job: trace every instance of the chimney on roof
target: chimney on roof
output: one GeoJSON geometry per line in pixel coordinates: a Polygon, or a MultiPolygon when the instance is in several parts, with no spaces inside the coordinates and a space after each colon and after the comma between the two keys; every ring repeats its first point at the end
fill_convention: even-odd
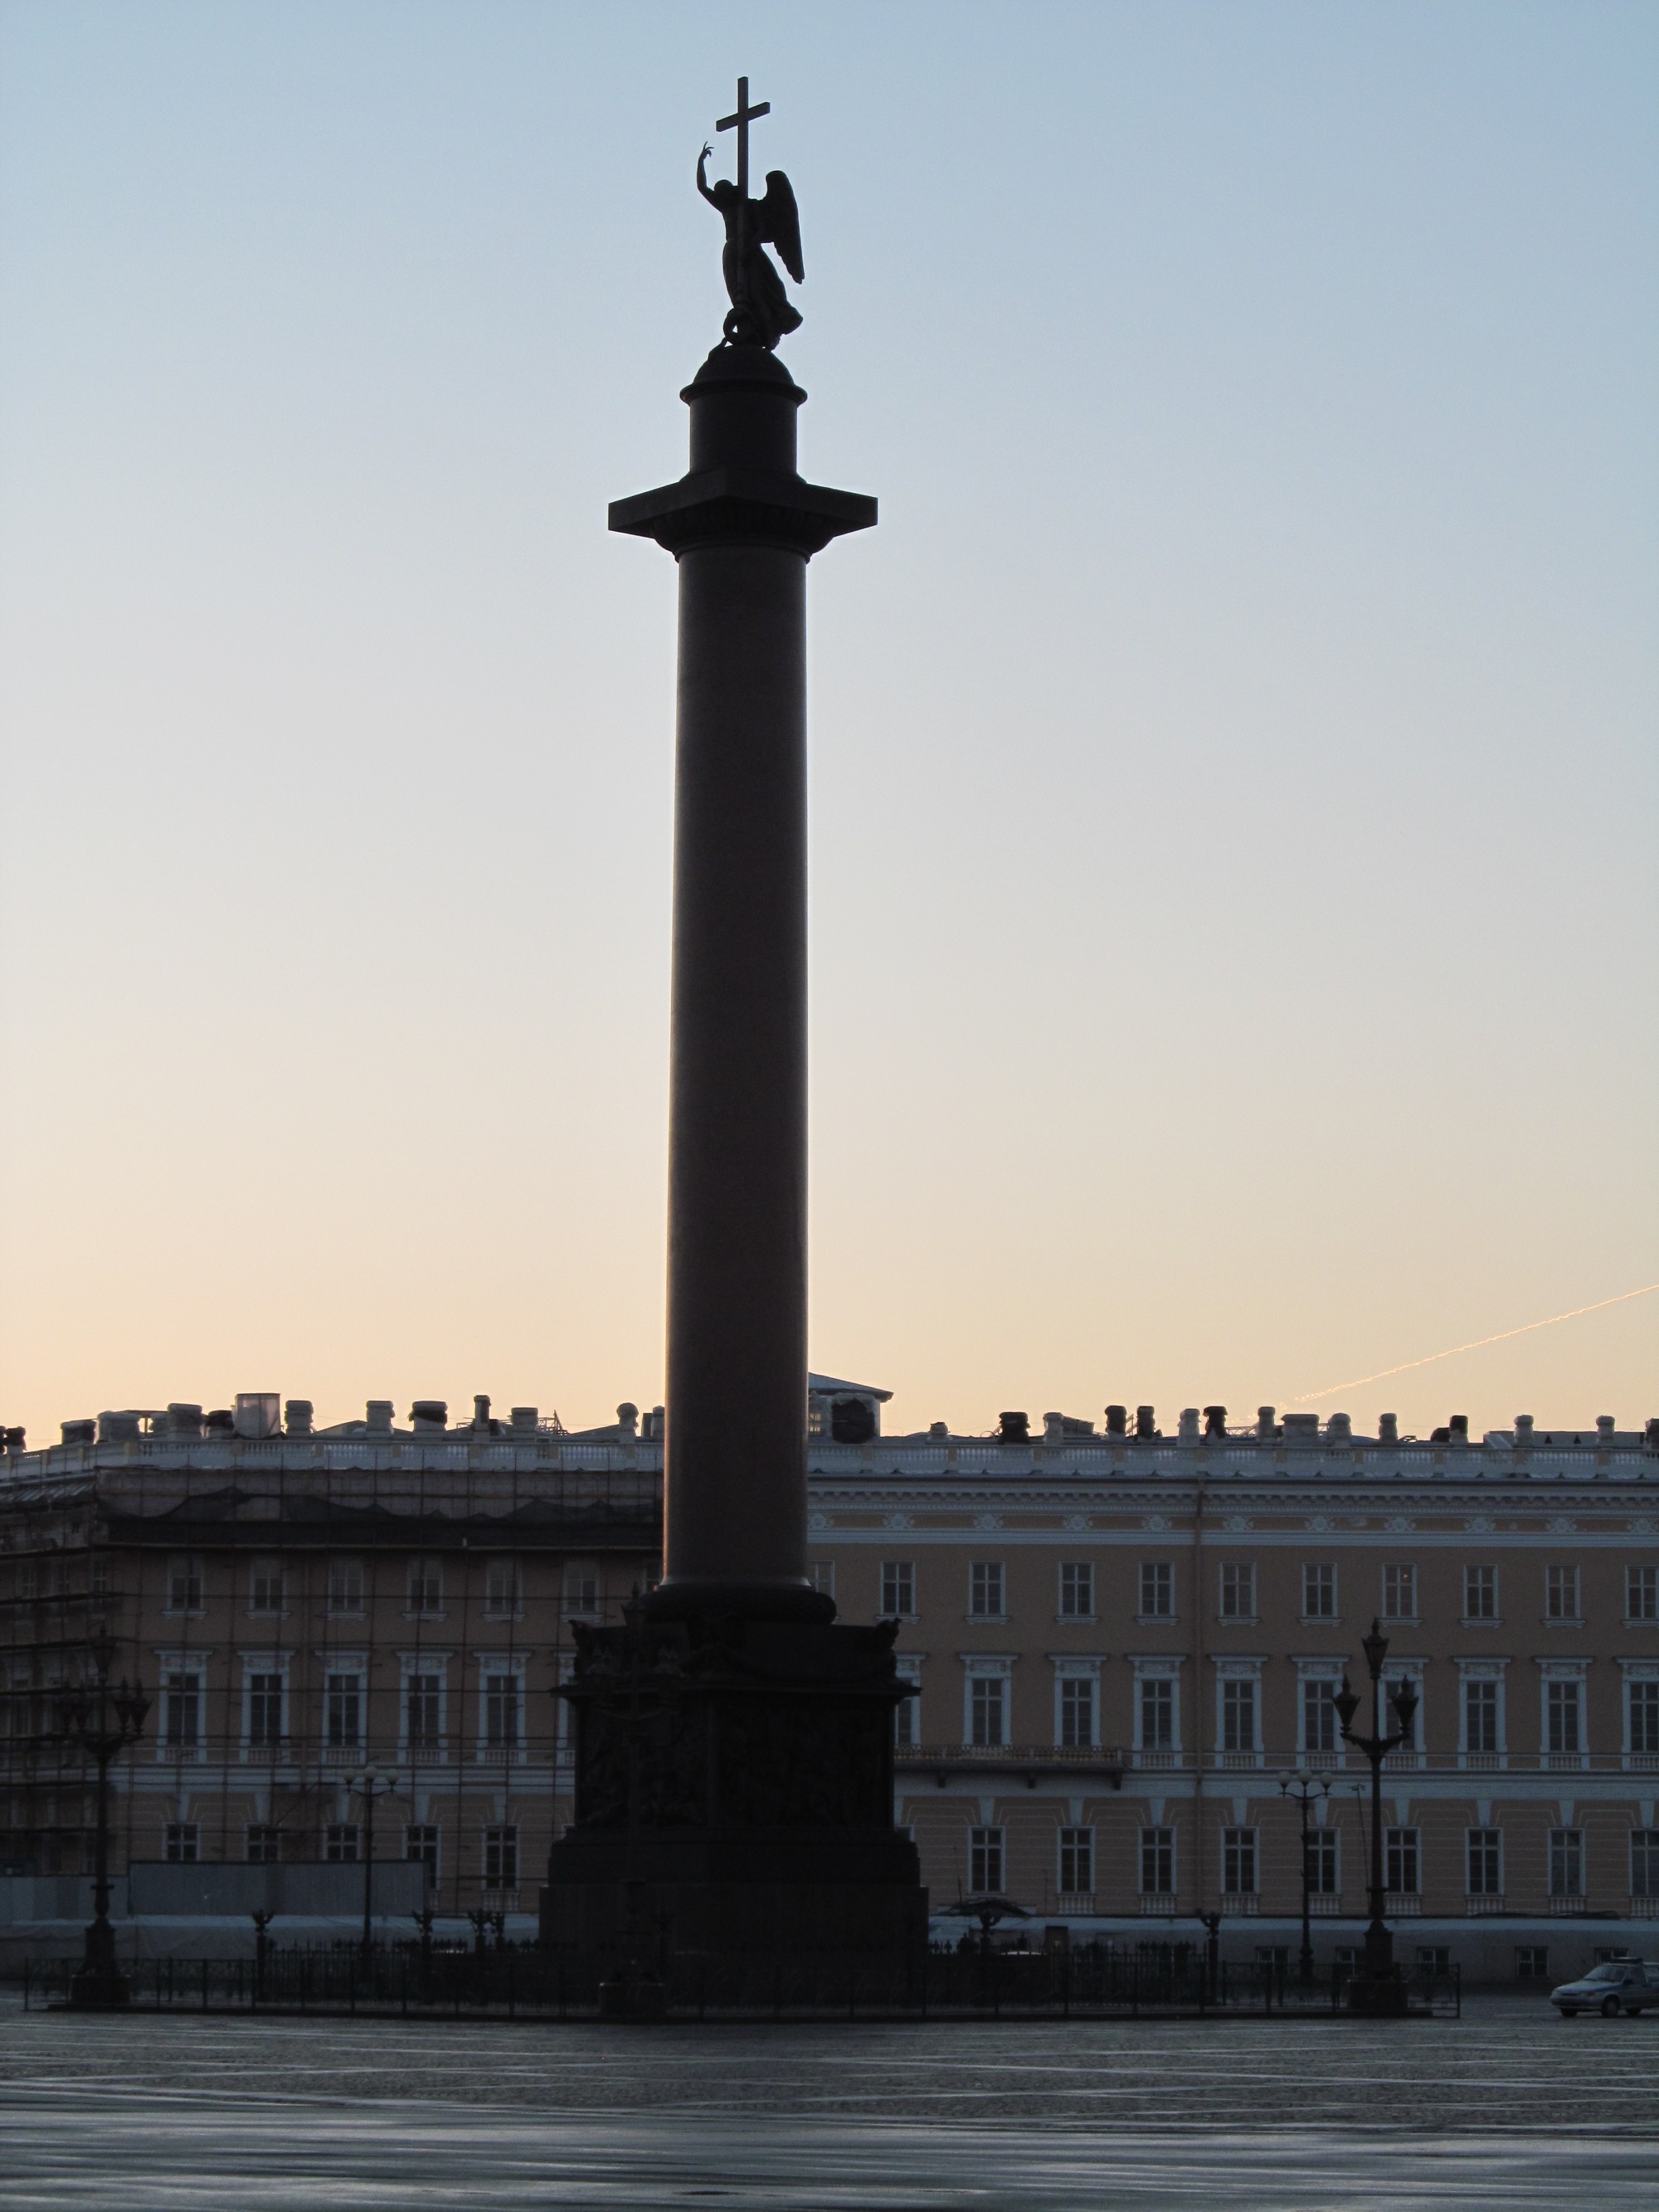
{"type": "Polygon", "coordinates": [[[235,1433],[240,1437],[257,1440],[274,1437],[279,1431],[280,1395],[275,1392],[240,1392],[236,1395],[234,1417],[235,1433]]]}
{"type": "Polygon", "coordinates": [[[1123,1405],[1107,1405],[1104,1410],[1106,1435],[1109,1437],[1121,1437],[1127,1433],[1127,1409],[1123,1405]]]}
{"type": "Polygon", "coordinates": [[[198,1441],[203,1434],[203,1409],[200,1404],[170,1401],[167,1409],[167,1432],[170,1437],[198,1441]]]}
{"type": "Polygon", "coordinates": [[[1224,1406],[1208,1406],[1203,1409],[1204,1419],[1204,1431],[1206,1436],[1224,1438],[1226,1432],[1226,1409],[1224,1406]]]}
{"type": "Polygon", "coordinates": [[[1256,1431],[1257,1438],[1261,1441],[1273,1441],[1277,1434],[1275,1418],[1276,1409],[1271,1406],[1262,1406],[1258,1408],[1256,1431]]]}
{"type": "Polygon", "coordinates": [[[492,1428],[490,1418],[490,1397],[487,1395],[474,1394],[474,1412],[471,1425],[474,1431],[489,1433],[492,1428]]]}
{"type": "Polygon", "coordinates": [[[1197,1408],[1182,1409],[1179,1418],[1179,1442],[1196,1442],[1200,1435],[1200,1413],[1197,1408]]]}
{"type": "Polygon", "coordinates": [[[1346,1443],[1352,1442],[1352,1418],[1345,1413],[1334,1413],[1328,1418],[1326,1427],[1326,1440],[1334,1443],[1346,1443]]]}
{"type": "Polygon", "coordinates": [[[1514,1443],[1518,1447],[1530,1446],[1534,1437],[1534,1417],[1530,1414],[1518,1414],[1514,1417],[1514,1443]]]}
{"type": "Polygon", "coordinates": [[[941,1419],[930,1424],[928,1433],[930,1438],[941,1441],[948,1438],[950,1432],[948,1424],[941,1419]]]}
{"type": "Polygon", "coordinates": [[[285,1432],[291,1437],[311,1437],[313,1432],[313,1401],[290,1398],[285,1404],[285,1432]]]}
{"type": "Polygon", "coordinates": [[[1397,1415],[1392,1413],[1384,1413],[1378,1417],[1378,1443],[1386,1446],[1396,1446],[1399,1441],[1397,1415]]]}
{"type": "Polygon", "coordinates": [[[137,1441],[139,1435],[139,1416],[137,1412],[129,1410],[106,1410],[98,1417],[98,1439],[100,1443],[137,1441]]]}
{"type": "Polygon", "coordinates": [[[1025,1411],[1003,1411],[1000,1415],[998,1435],[1002,1443],[1024,1443],[1029,1441],[1029,1416],[1025,1411]]]}
{"type": "Polygon", "coordinates": [[[534,1436],[538,1431],[538,1408],[532,1406],[519,1406],[512,1407],[510,1415],[512,1433],[515,1436],[534,1436]]]}
{"type": "Polygon", "coordinates": [[[1147,1440],[1156,1439],[1158,1433],[1155,1423],[1155,1408],[1151,1405],[1137,1407],[1135,1422],[1135,1435],[1138,1439],[1147,1440]]]}
{"type": "Polygon", "coordinates": [[[1451,1415],[1449,1423],[1449,1442],[1467,1443],[1468,1439],[1468,1417],[1466,1413],[1451,1415]]]}
{"type": "Polygon", "coordinates": [[[637,1436],[638,1407],[630,1401],[624,1401],[617,1407],[617,1425],[622,1439],[633,1441],[637,1436]]]}
{"type": "Polygon", "coordinates": [[[1596,1417],[1596,1425],[1599,1443],[1610,1444],[1613,1442],[1615,1428],[1614,1416],[1604,1414],[1596,1417]]]}
{"type": "Polygon", "coordinates": [[[366,1427],[370,1433],[391,1433],[393,1423],[393,1404],[392,1401],[367,1401],[366,1427]]]}
{"type": "Polygon", "coordinates": [[[447,1430],[447,1401],[418,1401],[412,1403],[410,1417],[412,1429],[416,1435],[442,1433],[447,1430]]]}
{"type": "Polygon", "coordinates": [[[61,1440],[64,1446],[89,1445],[94,1441],[97,1424],[92,1419],[76,1419],[64,1422],[61,1425],[61,1440]]]}

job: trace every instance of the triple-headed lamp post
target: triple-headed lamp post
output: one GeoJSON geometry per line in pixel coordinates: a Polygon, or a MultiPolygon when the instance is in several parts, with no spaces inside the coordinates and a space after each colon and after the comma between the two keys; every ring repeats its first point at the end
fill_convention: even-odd
{"type": "Polygon", "coordinates": [[[1302,1929],[1298,1978],[1304,1985],[1313,1979],[1314,1964],[1310,1926],[1310,1904],[1312,1870],[1310,1852],[1310,1808],[1328,1796],[1331,1785],[1329,1775],[1301,1770],[1293,1774],[1284,1771],[1277,1777],[1281,1795],[1298,1803],[1301,1820],[1301,1898],[1302,1929]]]}
{"type": "Polygon", "coordinates": [[[1371,1766],[1371,1847],[1369,1893],[1370,1917],[1364,1949],[1362,1974],[1349,1984],[1349,2008],[1358,2011],[1400,2012],[1405,2008],[1405,1993],[1395,1970],[1391,1935],[1384,1918],[1385,1896],[1380,1782],[1383,1762],[1389,1754],[1412,1741],[1419,1695],[1408,1677],[1397,1683],[1388,1696],[1398,1724],[1392,1733],[1384,1729],[1382,1711],[1382,1668],[1389,1646],[1376,1620],[1362,1643],[1370,1678],[1371,1734],[1356,1733],[1353,1724],[1363,1701],[1344,1675],[1341,1691],[1333,1693],[1343,1740],[1365,1754],[1371,1766]]]}
{"type": "Polygon", "coordinates": [[[64,1734],[97,1764],[97,1784],[94,1872],[94,1918],[86,1930],[83,1959],[70,1981],[70,2004],[80,2009],[116,2009],[128,2003],[131,1986],[117,1964],[114,1936],[109,1916],[109,1771],[112,1761],[140,1736],[151,1700],[140,1684],[123,1680],[112,1688],[108,1678],[118,1649],[114,1638],[101,1627],[88,1640],[91,1676],[63,1701],[64,1734]]]}
{"type": "Polygon", "coordinates": [[[371,1761],[349,1778],[348,1788],[364,1799],[364,1890],[362,1954],[365,1965],[372,1958],[374,1947],[373,1922],[373,1887],[374,1857],[374,1808],[376,1798],[391,1794],[398,1786],[399,1777],[371,1761]]]}

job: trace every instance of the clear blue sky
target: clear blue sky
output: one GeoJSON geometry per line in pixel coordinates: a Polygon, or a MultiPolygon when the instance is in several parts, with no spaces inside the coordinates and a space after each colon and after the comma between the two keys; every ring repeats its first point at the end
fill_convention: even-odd
{"type": "MultiPolygon", "coordinates": [[[[112,1406],[278,1387],[338,1419],[373,1395],[533,1401],[581,1421],[660,1393],[673,571],[655,549],[605,536],[605,503],[684,467],[682,385],[719,332],[718,230],[690,173],[741,70],[773,104],[755,158],[788,169],[803,209],[803,465],[882,500],[881,527],[813,563],[814,1362],[893,1387],[898,1423],[1142,1401],[1254,1408],[1656,1279],[1656,233],[1659,15],[1648,4],[587,6],[424,0],[7,0],[0,18],[0,666],[5,859],[0,878],[0,1414],[35,1429],[112,1406]]],[[[1350,1395],[1355,1418],[1659,1413],[1659,1298],[1643,1299],[1350,1395]]]]}

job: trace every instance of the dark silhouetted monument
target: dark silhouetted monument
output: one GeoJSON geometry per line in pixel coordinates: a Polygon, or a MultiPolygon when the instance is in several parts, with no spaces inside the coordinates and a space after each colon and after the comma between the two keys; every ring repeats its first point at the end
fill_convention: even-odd
{"type": "Polygon", "coordinates": [[[611,529],[653,539],[678,560],[679,632],[673,909],[665,1577],[619,1627],[576,1632],[574,1821],[552,1849],[542,1922],[547,1941],[640,1979],[672,1952],[726,1962],[905,1958],[926,1942],[926,1902],[914,1845],[892,1827],[892,1711],[905,1693],[892,1660],[896,1624],[845,1626],[805,1576],[806,1309],[806,923],[805,610],[806,562],[835,537],[874,526],[875,500],[805,483],[796,469],[796,412],[805,398],[774,351],[800,320],[765,249],[773,245],[797,282],[804,276],[795,200],[787,176],[772,172],[763,199],[748,195],[748,131],[767,104],[751,106],[738,81],[737,183],[708,183],[704,147],[696,182],[725,222],[725,336],[681,395],[691,411],[690,471],[677,483],[612,504],[611,529]]]}

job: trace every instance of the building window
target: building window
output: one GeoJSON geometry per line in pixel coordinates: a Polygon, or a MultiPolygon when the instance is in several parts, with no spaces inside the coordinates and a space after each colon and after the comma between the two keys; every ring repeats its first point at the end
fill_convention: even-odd
{"type": "Polygon", "coordinates": [[[281,1615],[284,1610],[285,1591],[283,1570],[281,1563],[273,1558],[254,1560],[251,1573],[249,1612],[256,1615],[281,1615]]]}
{"type": "Polygon", "coordinates": [[[1252,1827],[1229,1827],[1223,1830],[1222,1873],[1224,1893],[1230,1895],[1254,1895],[1257,1890],[1257,1831],[1252,1827]]]}
{"type": "Polygon", "coordinates": [[[1577,1622],[1579,1617],[1578,1590],[1578,1569],[1573,1565],[1550,1565],[1546,1567],[1546,1620],[1553,1622],[1577,1622]]]}
{"type": "Polygon", "coordinates": [[[1417,1571],[1413,1564],[1389,1564],[1382,1568],[1382,1619],[1396,1621],[1410,1621],[1417,1619],[1417,1571]]]}
{"type": "Polygon", "coordinates": [[[1257,1749],[1256,1731],[1256,1682],[1253,1680],[1226,1679],[1222,1682],[1222,1748],[1224,1753],[1253,1753],[1257,1749]]]}
{"type": "Polygon", "coordinates": [[[515,1751],[520,1742],[520,1680],[516,1673],[495,1670],[484,1674],[485,1741],[490,1751],[515,1751]]]}
{"type": "Polygon", "coordinates": [[[519,1832],[516,1825],[487,1827],[483,1832],[483,1885],[489,1889],[511,1889],[518,1885],[519,1832]]]}
{"type": "Polygon", "coordinates": [[[1476,1827],[1466,1831],[1468,1893],[1473,1897],[1495,1897],[1503,1894],[1502,1832],[1496,1827],[1476,1827]]]}
{"type": "Polygon", "coordinates": [[[1384,1830],[1385,1888],[1395,1895],[1413,1895],[1419,1891],[1419,1831],[1413,1826],[1384,1830]]]}
{"type": "Polygon", "coordinates": [[[406,1677],[404,1688],[406,1744],[410,1752],[438,1750],[441,1745],[441,1715],[442,1675],[428,1672],[411,1674],[406,1677]]]}
{"type": "Polygon", "coordinates": [[[1650,1757],[1659,1754],[1659,1679],[1628,1679],[1626,1689],[1630,1749],[1632,1753],[1650,1757]]]}
{"type": "MultiPolygon", "coordinates": [[[[204,1582],[202,1564],[199,1559],[187,1556],[172,1559],[168,1566],[167,1612],[174,1614],[198,1614],[204,1611],[204,1582]]],[[[25,1595],[20,1579],[19,1595],[25,1595]]]]}
{"type": "Polygon", "coordinates": [[[900,1700],[894,1709],[893,1741],[895,1749],[913,1749],[916,1742],[916,1697],[909,1696],[900,1700]]]}
{"type": "Polygon", "coordinates": [[[881,1614],[883,1618],[915,1619],[916,1615],[915,1565],[910,1560],[889,1560],[881,1564],[881,1614]]]}
{"type": "Polygon", "coordinates": [[[1142,1620],[1162,1620],[1175,1618],[1173,1563],[1164,1561],[1142,1561],[1139,1569],[1139,1613],[1142,1620]]]}
{"type": "Polygon", "coordinates": [[[1634,1899],[1659,1899],[1659,1829],[1639,1828],[1631,1831],[1630,1859],[1630,1894],[1634,1899]]]}
{"type": "Polygon", "coordinates": [[[1004,1588],[1004,1566],[1001,1561],[981,1561],[970,1563],[970,1614],[975,1617],[1001,1619],[1005,1614],[1004,1588]]]}
{"type": "Polygon", "coordinates": [[[327,1826],[325,1830],[325,1857],[327,1862],[339,1863],[356,1863],[359,1857],[358,1829],[355,1823],[337,1823],[327,1826]]]}
{"type": "Polygon", "coordinates": [[[1001,1827],[974,1827],[969,1830],[969,1893],[975,1894],[1000,1893],[1003,1888],[1004,1832],[1001,1827]]]}
{"type": "Polygon", "coordinates": [[[1220,1566],[1220,1618],[1230,1620],[1253,1620],[1255,1616],[1255,1570],[1252,1563],[1227,1562],[1220,1566]]]}
{"type": "Polygon", "coordinates": [[[1091,1562],[1063,1562],[1060,1566],[1060,1612],[1062,1618],[1091,1620],[1094,1616],[1094,1569],[1091,1562]]]}
{"type": "Polygon", "coordinates": [[[1560,1828],[1549,1831],[1547,1863],[1549,1894],[1552,1899],[1582,1898],[1584,1894],[1583,1832],[1577,1829],[1560,1828]]]}
{"type": "Polygon", "coordinates": [[[564,1606],[567,1613],[574,1615],[596,1615],[602,1611],[599,1563],[591,1560],[572,1559],[566,1563],[564,1576],[564,1606]]]}
{"type": "Polygon", "coordinates": [[[1060,1743],[1062,1747],[1089,1747],[1096,1741],[1096,1681],[1091,1677],[1062,1676],[1060,1684],[1060,1743]]]}
{"type": "Polygon", "coordinates": [[[1142,1676],[1139,1685],[1139,1748],[1146,1750],[1173,1750],[1176,1743],[1176,1683],[1168,1677],[1142,1676]]]}
{"type": "Polygon", "coordinates": [[[246,1677],[247,1711],[247,1741],[251,1747],[270,1749],[280,1746],[283,1738],[283,1699],[284,1679],[281,1672],[254,1672],[246,1677]]]}
{"type": "Polygon", "coordinates": [[[521,1611],[521,1592],[519,1563],[513,1558],[495,1558],[487,1562],[485,1584],[485,1611],[487,1619],[507,1620],[518,1618],[521,1611]]]}
{"type": "Polygon", "coordinates": [[[1554,1755],[1579,1754],[1582,1751],[1582,1683],[1577,1680],[1549,1679],[1546,1686],[1547,1751],[1554,1755]]]}
{"type": "Polygon", "coordinates": [[[1000,1677],[975,1675],[970,1682],[970,1741],[975,1747],[995,1747],[1005,1743],[1006,1681],[1000,1677]]]}
{"type": "Polygon", "coordinates": [[[1491,1565],[1468,1565],[1464,1570],[1464,1618],[1470,1622],[1495,1622],[1498,1619],[1498,1568],[1491,1565]]]}
{"type": "Polygon", "coordinates": [[[362,1613],[364,1585],[362,1559],[356,1558],[334,1557],[329,1560],[326,1589],[326,1611],[330,1616],[354,1616],[362,1613]]]}
{"type": "Polygon", "coordinates": [[[832,1560],[809,1562],[808,1575],[811,1586],[815,1592],[834,1598],[836,1586],[836,1563],[832,1560]]]}
{"type": "Polygon", "coordinates": [[[1303,1571],[1303,1616],[1307,1620],[1332,1620],[1337,1618],[1337,1588],[1336,1568],[1334,1564],[1316,1563],[1304,1565],[1303,1571]]]}
{"type": "Polygon", "coordinates": [[[1497,1680],[1466,1679],[1463,1686],[1464,1747],[1468,1753],[1480,1755],[1498,1754],[1502,1749],[1500,1719],[1500,1684],[1497,1680]]]}
{"type": "Polygon", "coordinates": [[[435,1824],[411,1824],[404,1827],[404,1856],[408,1861],[422,1864],[428,1868],[434,1884],[439,1874],[440,1830],[435,1824]]]}
{"type": "Polygon", "coordinates": [[[202,1740],[202,1677],[192,1672],[168,1672],[162,1676],[163,1740],[166,1749],[177,1753],[198,1749],[202,1740]]]}
{"type": "Polygon", "coordinates": [[[1549,1978],[1548,1954],[1547,1947],[1534,1945],[1516,1947],[1516,1978],[1524,1980],[1546,1980],[1549,1978]]]}
{"type": "Polygon", "coordinates": [[[108,1595],[110,1590],[110,1561],[107,1554],[100,1552],[94,1552],[88,1559],[88,1592],[94,1596],[108,1595]]]}
{"type": "Polygon", "coordinates": [[[1419,1968],[1438,1976],[1449,1974],[1450,1971],[1450,1946],[1420,1945],[1416,1948],[1416,1960],[1419,1968]]]}
{"type": "Polygon", "coordinates": [[[1627,1566],[1626,1572],[1626,1617],[1632,1623],[1659,1621],[1659,1565],[1627,1566]]]}
{"type": "Polygon", "coordinates": [[[361,1747],[362,1733],[362,1678],[357,1673],[329,1673],[325,1678],[325,1740],[330,1751],[356,1751],[361,1747]]]}
{"type": "Polygon", "coordinates": [[[1304,1678],[1302,1684],[1303,1752],[1310,1755],[1334,1755],[1339,1752],[1338,1716],[1332,1695],[1334,1685],[1324,1678],[1304,1678]]]}
{"type": "Polygon", "coordinates": [[[1176,1887],[1175,1830],[1170,1827],[1154,1826],[1141,1829],[1139,1843],[1139,1891],[1143,1895],[1173,1896],[1176,1887]]]}
{"type": "Polygon", "coordinates": [[[1093,1888],[1094,1831],[1088,1827],[1062,1827],[1059,1832],[1059,1890],[1065,1894],[1077,1896],[1091,1894],[1093,1888]]]}
{"type": "MultiPolygon", "coordinates": [[[[1417,1694],[1418,1702],[1414,1712],[1411,1738],[1395,1756],[1402,1759],[1423,1749],[1425,1710],[1423,1677],[1420,1668],[1395,1668],[1390,1666],[1385,1668],[1382,1685],[1386,1721],[1391,1731],[1395,1723],[1394,1710],[1386,1702],[1403,1682],[1409,1680],[1417,1694]]],[[[1360,1722],[1364,1725],[1365,1717],[1362,1709],[1360,1722]]]]}
{"type": "Polygon", "coordinates": [[[408,1572],[408,1612],[418,1617],[440,1617],[443,1611],[443,1584],[441,1564],[437,1559],[416,1559],[410,1561],[408,1572]]]}
{"type": "Polygon", "coordinates": [[[1307,1838],[1307,1875],[1310,1893],[1323,1896],[1340,1895],[1340,1832],[1334,1829],[1316,1827],[1310,1830],[1307,1838]]]}
{"type": "Polygon", "coordinates": [[[164,1852],[167,1862],[175,1863],[194,1863],[199,1861],[200,1826],[195,1822],[173,1822],[167,1824],[164,1833],[164,1852]]]}
{"type": "Polygon", "coordinates": [[[249,1825],[245,1831],[245,1854],[247,1863],[258,1864],[275,1864],[280,1860],[280,1832],[276,1826],[266,1824],[249,1825]]]}

